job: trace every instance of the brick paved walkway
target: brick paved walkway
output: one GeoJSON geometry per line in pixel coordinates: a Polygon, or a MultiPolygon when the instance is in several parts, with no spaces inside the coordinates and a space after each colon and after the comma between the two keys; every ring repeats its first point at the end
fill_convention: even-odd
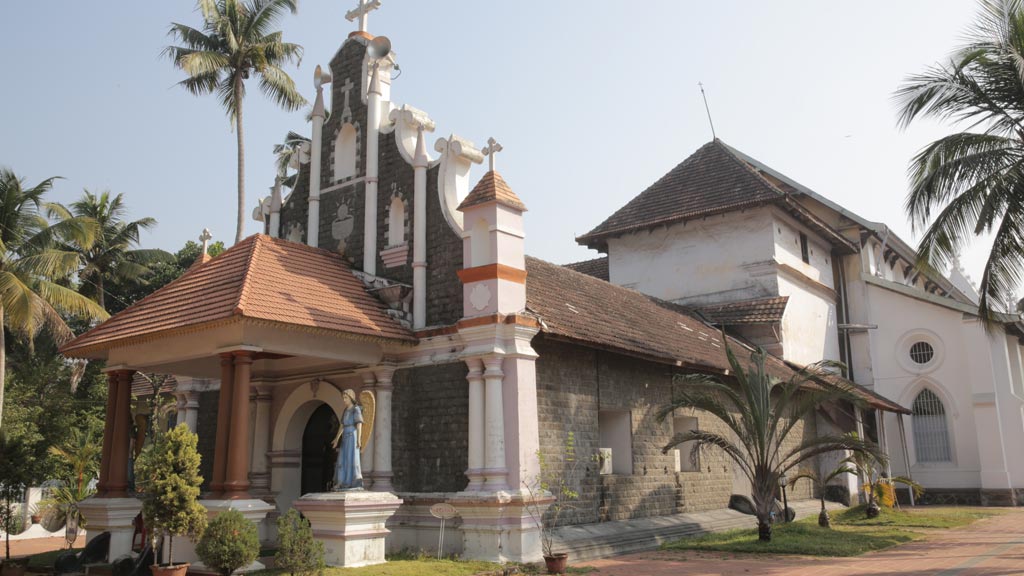
{"type": "Polygon", "coordinates": [[[598,568],[600,576],[656,576],[685,574],[689,576],[776,576],[780,575],[795,576],[993,576],[1024,575],[1024,510],[1014,510],[1004,515],[979,521],[967,527],[934,532],[924,539],[891,549],[852,558],[817,558],[767,555],[726,554],[711,552],[654,552],[629,555],[584,563],[598,568]]]}

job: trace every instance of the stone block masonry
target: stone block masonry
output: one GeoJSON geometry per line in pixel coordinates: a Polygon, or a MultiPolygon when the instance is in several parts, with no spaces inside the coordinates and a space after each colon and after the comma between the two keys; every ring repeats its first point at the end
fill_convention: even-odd
{"type": "Polygon", "coordinates": [[[217,425],[217,419],[219,399],[219,389],[199,393],[200,398],[197,421],[198,451],[201,457],[200,466],[200,473],[203,479],[202,490],[205,492],[209,490],[213,475],[213,467],[217,425]]]}
{"type": "Polygon", "coordinates": [[[392,456],[395,490],[401,492],[457,492],[463,490],[469,481],[464,474],[468,464],[468,398],[467,365],[461,362],[449,364],[401,369],[394,374],[392,456]]]}
{"type": "MultiPolygon", "coordinates": [[[[701,454],[699,471],[675,472],[674,455],[661,453],[673,434],[671,421],[657,422],[656,411],[671,400],[674,386],[672,367],[540,337],[532,342],[538,354],[537,377],[541,449],[551,466],[563,473],[571,468],[562,459],[568,432],[573,432],[577,460],[573,481],[579,486],[580,497],[573,510],[563,513],[559,524],[577,524],[641,518],[725,508],[734,489],[733,462],[719,450],[707,450],[701,454]],[[600,446],[598,415],[600,411],[627,411],[630,417],[632,460],[632,474],[600,475],[598,463],[592,459],[600,446]]],[[[803,438],[817,433],[813,418],[796,426],[784,448],[794,447],[803,438]]],[[[700,429],[731,434],[723,422],[708,414],[696,413],[700,429]]],[[[813,498],[811,483],[805,480],[792,485],[788,494],[791,499],[813,498]]]]}

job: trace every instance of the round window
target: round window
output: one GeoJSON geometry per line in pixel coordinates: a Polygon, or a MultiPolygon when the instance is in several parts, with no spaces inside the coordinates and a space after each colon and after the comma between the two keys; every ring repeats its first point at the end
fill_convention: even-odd
{"type": "Polygon", "coordinates": [[[931,344],[923,341],[918,341],[911,346],[909,354],[912,360],[917,364],[922,365],[927,364],[934,358],[934,350],[931,344]]]}

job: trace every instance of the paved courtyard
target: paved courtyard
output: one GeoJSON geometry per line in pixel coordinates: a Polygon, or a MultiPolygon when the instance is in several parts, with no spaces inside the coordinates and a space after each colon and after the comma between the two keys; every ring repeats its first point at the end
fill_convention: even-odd
{"type": "Polygon", "coordinates": [[[601,576],[652,576],[685,574],[689,576],[779,575],[796,576],[806,575],[823,576],[872,576],[891,575],[912,576],[971,576],[1024,575],[1024,510],[1013,510],[1004,515],[979,521],[964,528],[933,532],[923,540],[883,551],[852,558],[830,559],[764,555],[737,555],[709,552],[652,552],[628,555],[585,563],[600,569],[601,576]]]}

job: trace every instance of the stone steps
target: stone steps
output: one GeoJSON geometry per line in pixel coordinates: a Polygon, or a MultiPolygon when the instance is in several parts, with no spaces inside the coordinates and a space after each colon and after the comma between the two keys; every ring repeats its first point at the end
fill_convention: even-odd
{"type": "MultiPolygon", "coordinates": [[[[755,518],[730,509],[722,509],[713,511],[631,520],[613,521],[593,524],[569,526],[558,529],[555,535],[554,550],[569,552],[571,562],[575,563],[624,554],[655,550],[663,543],[681,538],[756,526],[755,518]]],[[[820,502],[816,500],[790,501],[790,507],[794,509],[798,518],[816,516],[820,508],[820,502]]],[[[843,508],[840,504],[826,503],[830,510],[843,508]]]]}

